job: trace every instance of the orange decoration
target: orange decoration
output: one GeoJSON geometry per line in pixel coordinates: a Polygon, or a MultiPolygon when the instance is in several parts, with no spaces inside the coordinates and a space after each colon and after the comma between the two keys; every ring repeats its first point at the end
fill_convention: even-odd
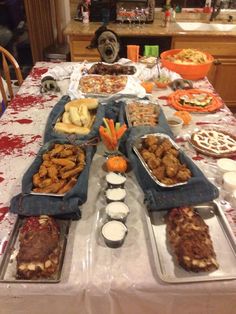
{"type": "Polygon", "coordinates": [[[190,124],[190,123],[192,119],[192,117],[190,113],[186,111],[177,111],[173,114],[176,116],[180,117],[183,121],[184,125],[186,125],[190,124]]]}
{"type": "Polygon", "coordinates": [[[145,88],[147,94],[148,93],[152,93],[153,88],[154,86],[154,82],[144,81],[140,84],[145,88]]]}
{"type": "Polygon", "coordinates": [[[107,159],[106,164],[107,170],[113,172],[117,172],[124,173],[127,169],[127,161],[121,156],[112,156],[107,159]]]}

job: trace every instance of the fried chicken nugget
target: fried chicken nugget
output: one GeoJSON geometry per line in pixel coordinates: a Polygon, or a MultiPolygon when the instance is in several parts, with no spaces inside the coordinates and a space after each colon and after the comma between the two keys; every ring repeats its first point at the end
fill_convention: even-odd
{"type": "Polygon", "coordinates": [[[162,165],[153,170],[153,174],[160,182],[165,176],[165,166],[162,165]]]}
{"type": "Polygon", "coordinates": [[[176,176],[176,177],[180,182],[184,182],[189,180],[190,179],[192,175],[190,170],[184,165],[182,165],[182,166],[178,172],[176,176]]]}
{"type": "Polygon", "coordinates": [[[173,146],[171,142],[167,139],[164,139],[161,144],[162,149],[163,147],[164,152],[166,152],[172,148],[173,148],[173,146]]]}
{"type": "Polygon", "coordinates": [[[159,158],[149,158],[147,161],[148,167],[152,170],[158,167],[159,165],[160,167],[161,161],[159,158]]]}
{"type": "Polygon", "coordinates": [[[143,142],[143,146],[147,148],[148,148],[153,145],[157,145],[159,140],[157,139],[159,138],[153,135],[148,135],[144,140],[143,142]]]}
{"type": "Polygon", "coordinates": [[[167,176],[171,178],[175,176],[176,176],[177,173],[179,169],[179,165],[180,165],[179,161],[175,156],[168,153],[163,157],[162,162],[165,166],[166,168],[166,172],[167,176]]]}
{"type": "Polygon", "coordinates": [[[171,185],[176,183],[176,180],[172,178],[166,178],[168,177],[161,179],[161,181],[162,183],[167,185],[171,185]]]}
{"type": "Polygon", "coordinates": [[[159,158],[163,158],[162,157],[164,153],[164,150],[162,146],[161,145],[159,146],[158,147],[155,151],[155,156],[159,158]]]}
{"type": "Polygon", "coordinates": [[[142,149],[140,152],[141,155],[146,162],[147,162],[147,160],[151,158],[153,159],[155,158],[155,154],[150,152],[146,149],[142,149]]]}

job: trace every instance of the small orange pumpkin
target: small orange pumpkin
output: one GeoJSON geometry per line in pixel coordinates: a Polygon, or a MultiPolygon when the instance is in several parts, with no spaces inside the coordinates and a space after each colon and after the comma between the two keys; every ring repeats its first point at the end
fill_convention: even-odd
{"type": "Polygon", "coordinates": [[[191,124],[190,123],[192,119],[192,117],[190,113],[186,111],[177,111],[173,114],[179,117],[183,120],[184,124],[185,125],[191,124]]]}
{"type": "Polygon", "coordinates": [[[124,173],[127,169],[127,162],[124,157],[120,156],[112,156],[108,158],[106,162],[106,166],[108,171],[124,173]]]}

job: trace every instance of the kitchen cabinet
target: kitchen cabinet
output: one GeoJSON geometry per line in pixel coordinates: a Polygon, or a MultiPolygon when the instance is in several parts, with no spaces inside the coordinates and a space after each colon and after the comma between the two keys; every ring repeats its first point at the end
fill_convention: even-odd
{"type": "Polygon", "coordinates": [[[100,56],[97,49],[96,48],[92,49],[90,49],[86,48],[90,45],[91,40],[93,36],[86,36],[70,35],[69,38],[70,49],[71,55],[71,61],[77,61],[81,62],[85,60],[92,62],[100,61],[100,56]]]}
{"type": "Polygon", "coordinates": [[[216,91],[221,97],[227,106],[234,112],[236,112],[236,56],[236,42],[234,37],[230,37],[224,36],[225,37],[213,36],[209,37],[197,36],[187,36],[183,37],[177,36],[173,36],[172,41],[172,49],[192,48],[199,49],[203,51],[206,51],[213,55],[215,59],[211,68],[208,74],[208,79],[212,84],[216,91]]]}

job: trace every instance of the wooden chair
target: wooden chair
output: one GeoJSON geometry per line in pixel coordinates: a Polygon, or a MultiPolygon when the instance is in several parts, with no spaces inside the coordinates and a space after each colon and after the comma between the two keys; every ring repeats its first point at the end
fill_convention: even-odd
{"type": "MultiPolygon", "coordinates": [[[[17,81],[19,85],[19,86],[23,83],[23,79],[21,71],[19,65],[11,53],[1,46],[0,47],[0,64],[2,64],[2,68],[0,68],[0,90],[5,107],[7,107],[9,101],[6,89],[6,85],[4,89],[3,77],[5,81],[6,82],[8,91],[10,98],[11,101],[14,97],[14,93],[10,74],[10,70],[9,66],[10,64],[13,66],[16,76],[17,81]]],[[[3,108],[0,102],[0,104],[0,116],[3,108]]]]}

